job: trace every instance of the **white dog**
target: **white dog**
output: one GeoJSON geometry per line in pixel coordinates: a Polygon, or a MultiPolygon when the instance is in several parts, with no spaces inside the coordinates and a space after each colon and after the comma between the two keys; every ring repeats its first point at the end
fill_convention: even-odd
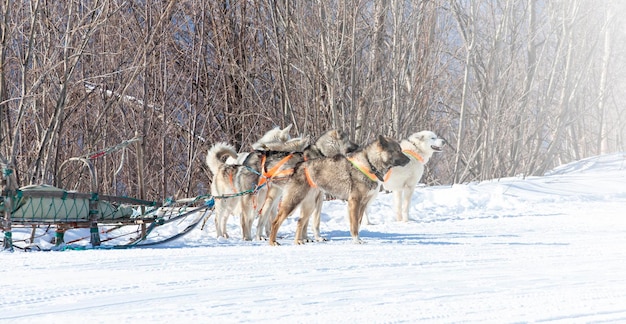
{"type": "Polygon", "coordinates": [[[412,160],[407,165],[392,168],[386,177],[383,186],[385,190],[393,191],[396,216],[397,221],[402,221],[407,222],[412,195],[418,182],[420,181],[424,171],[424,166],[432,156],[434,152],[441,152],[446,142],[431,131],[423,131],[413,134],[400,142],[404,153],[412,160]]]}

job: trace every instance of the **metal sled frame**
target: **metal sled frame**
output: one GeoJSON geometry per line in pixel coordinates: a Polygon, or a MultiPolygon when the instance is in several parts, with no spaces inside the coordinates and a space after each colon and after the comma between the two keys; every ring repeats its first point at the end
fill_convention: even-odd
{"type": "MultiPolygon", "coordinates": [[[[63,163],[58,170],[60,175],[69,164],[82,163],[90,172],[90,193],[73,192],[46,185],[17,188],[17,183],[12,169],[4,165],[1,184],[0,208],[4,214],[0,227],[4,231],[3,250],[13,250],[12,227],[32,227],[30,243],[34,241],[35,229],[46,226],[55,228],[54,245],[60,246],[65,244],[63,235],[68,229],[90,228],[90,245],[98,248],[101,244],[99,225],[113,226],[117,228],[128,225],[137,225],[142,227],[138,237],[132,238],[127,245],[114,247],[137,246],[140,241],[144,240],[153,228],[197,212],[210,210],[213,204],[206,204],[201,207],[188,208],[196,204],[202,197],[171,202],[164,206],[162,203],[121,196],[99,195],[97,173],[90,159],[86,158],[71,158],[63,163]],[[159,207],[168,207],[165,211],[159,207]],[[177,202],[179,207],[174,207],[177,202]]],[[[192,222],[190,226],[174,236],[158,242],[159,243],[179,237],[190,231],[205,216],[203,215],[192,222]]]]}

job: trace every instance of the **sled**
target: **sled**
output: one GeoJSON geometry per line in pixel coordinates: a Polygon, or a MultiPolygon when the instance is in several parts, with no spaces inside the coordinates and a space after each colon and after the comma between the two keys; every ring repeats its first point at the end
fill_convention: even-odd
{"type": "Polygon", "coordinates": [[[85,248],[119,248],[154,245],[173,240],[190,232],[212,210],[213,201],[210,195],[178,200],[169,200],[164,203],[123,196],[99,195],[95,169],[89,158],[70,158],[59,167],[59,175],[68,164],[75,162],[83,163],[89,171],[90,179],[90,193],[70,191],[50,185],[33,185],[17,188],[17,182],[12,169],[8,167],[6,161],[0,161],[3,167],[0,201],[0,215],[4,215],[0,228],[4,232],[3,249],[12,251],[14,247],[25,249],[49,249],[33,245],[37,230],[47,233],[54,228],[54,237],[51,241],[52,249],[85,248]],[[153,240],[147,240],[155,228],[175,223],[184,227],[169,231],[168,236],[153,240]],[[68,230],[89,228],[89,234],[66,242],[64,235],[68,230]],[[13,228],[31,228],[30,237],[19,239],[13,237],[13,228]],[[103,244],[105,241],[115,241],[115,244],[103,244]],[[90,247],[83,244],[88,238],[90,247]],[[129,226],[138,228],[130,231],[129,226]],[[25,245],[13,244],[18,241],[25,245]],[[106,234],[103,240],[100,234],[106,234]]]}

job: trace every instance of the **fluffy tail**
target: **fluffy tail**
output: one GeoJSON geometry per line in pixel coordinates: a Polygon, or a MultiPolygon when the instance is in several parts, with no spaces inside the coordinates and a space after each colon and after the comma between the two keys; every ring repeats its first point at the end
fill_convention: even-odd
{"type": "Polygon", "coordinates": [[[206,163],[209,169],[213,175],[217,174],[218,169],[225,164],[225,160],[230,157],[237,159],[237,153],[234,147],[227,143],[223,142],[219,142],[214,144],[209,150],[206,157],[206,163]]]}

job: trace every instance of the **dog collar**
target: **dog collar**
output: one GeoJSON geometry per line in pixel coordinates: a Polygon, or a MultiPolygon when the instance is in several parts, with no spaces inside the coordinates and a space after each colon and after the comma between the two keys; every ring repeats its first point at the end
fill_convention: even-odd
{"type": "Polygon", "coordinates": [[[373,172],[367,169],[362,165],[352,158],[351,157],[347,157],[347,158],[352,164],[352,165],[360,171],[367,177],[372,181],[376,182],[380,181],[384,181],[382,176],[381,175],[380,177],[378,172],[373,172]]]}
{"type": "Polygon", "coordinates": [[[412,150],[403,150],[402,152],[411,157],[419,161],[420,162],[424,163],[424,158],[416,152],[412,150]]]}

